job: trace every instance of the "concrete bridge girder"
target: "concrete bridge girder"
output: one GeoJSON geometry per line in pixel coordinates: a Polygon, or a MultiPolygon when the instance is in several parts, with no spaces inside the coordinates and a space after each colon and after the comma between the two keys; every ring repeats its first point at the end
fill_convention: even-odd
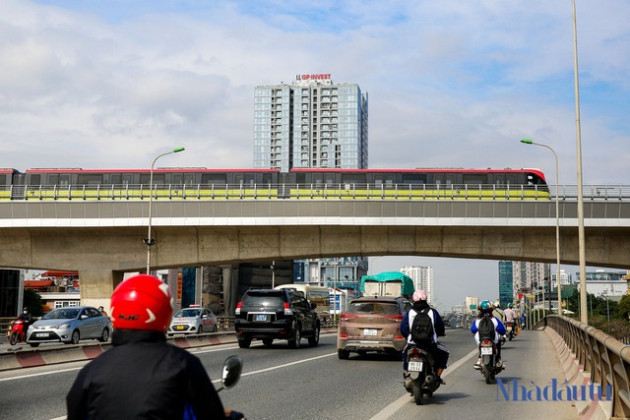
{"type": "MultiPolygon", "coordinates": [[[[399,255],[534,261],[556,263],[555,227],[455,226],[377,226],[325,225],[297,226],[284,225],[280,226],[198,226],[173,227],[159,226],[154,229],[156,244],[152,249],[152,269],[191,266],[229,264],[242,262],[347,256],[399,255]]],[[[72,227],[63,229],[47,228],[0,228],[0,266],[19,268],[36,268],[78,270],[82,285],[82,298],[85,304],[99,305],[109,298],[113,289],[122,279],[124,272],[144,271],[146,260],[146,248],[141,241],[147,234],[144,227],[110,228],[81,228],[72,227]]],[[[586,229],[586,258],[589,265],[623,268],[627,269],[630,264],[630,236],[628,230],[615,227],[591,227],[586,229]]],[[[578,264],[578,241],[576,229],[562,227],[561,232],[561,260],[563,264],[578,264]]],[[[230,295],[234,294],[232,285],[226,285],[230,295]]]]}

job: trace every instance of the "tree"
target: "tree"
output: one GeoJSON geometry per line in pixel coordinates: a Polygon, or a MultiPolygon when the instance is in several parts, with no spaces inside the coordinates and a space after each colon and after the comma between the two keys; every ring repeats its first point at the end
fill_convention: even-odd
{"type": "Polygon", "coordinates": [[[41,316],[43,314],[43,310],[42,301],[41,297],[37,291],[30,289],[24,289],[24,306],[28,308],[32,316],[37,317],[41,316]]]}
{"type": "Polygon", "coordinates": [[[630,295],[626,294],[620,301],[617,306],[618,310],[616,317],[621,319],[630,320],[630,295]]]}

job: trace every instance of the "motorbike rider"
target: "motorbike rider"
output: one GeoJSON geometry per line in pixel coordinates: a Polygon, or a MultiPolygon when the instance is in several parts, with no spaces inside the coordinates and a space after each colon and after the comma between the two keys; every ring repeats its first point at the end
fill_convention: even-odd
{"type": "Polygon", "coordinates": [[[431,308],[427,302],[427,295],[425,291],[421,290],[417,290],[412,294],[413,307],[403,317],[400,328],[401,334],[407,337],[407,343],[403,351],[403,367],[404,371],[403,376],[408,387],[409,374],[407,372],[407,352],[408,348],[413,346],[421,348],[429,353],[434,360],[437,379],[443,386],[445,383],[441,377],[443,370],[447,368],[447,364],[450,353],[447,348],[438,341],[438,337],[445,336],[445,329],[443,321],[437,310],[431,308]],[[433,337],[433,342],[427,345],[419,345],[414,342],[411,335],[411,328],[415,315],[426,308],[430,308],[428,314],[432,321],[434,334],[433,337]]]}
{"type": "Polygon", "coordinates": [[[24,340],[26,340],[27,336],[27,331],[29,327],[32,322],[32,317],[31,315],[28,307],[24,307],[22,313],[16,318],[22,321],[22,327],[24,336],[24,340]]]}
{"type": "Polygon", "coordinates": [[[516,312],[513,309],[513,304],[509,303],[504,311],[504,312],[506,323],[512,323],[514,329],[516,328],[517,316],[516,312]]]}
{"type": "Polygon", "coordinates": [[[496,300],[494,304],[493,315],[496,318],[504,324],[506,323],[506,316],[504,311],[501,307],[500,301],[496,300]]]}
{"type": "Polygon", "coordinates": [[[222,418],[243,419],[242,413],[226,411],[199,358],[183,349],[166,342],[166,331],[171,320],[173,299],[167,285],[154,276],[142,274],[131,277],[119,284],[112,294],[110,307],[114,330],[112,336],[112,348],[87,364],[79,373],[66,397],[68,420],[89,418],[94,419],[149,418],[158,419],[222,418]]]}
{"type": "MultiPolygon", "coordinates": [[[[489,301],[485,300],[479,306],[479,312],[477,318],[471,326],[471,331],[474,335],[478,348],[480,343],[479,328],[480,323],[484,316],[489,316],[494,326],[495,333],[493,342],[494,341],[497,351],[497,363],[501,362],[501,351],[500,336],[506,333],[506,329],[503,323],[493,315],[494,307],[489,301]]],[[[478,370],[481,369],[482,359],[479,353],[478,360],[473,367],[478,370]]]]}

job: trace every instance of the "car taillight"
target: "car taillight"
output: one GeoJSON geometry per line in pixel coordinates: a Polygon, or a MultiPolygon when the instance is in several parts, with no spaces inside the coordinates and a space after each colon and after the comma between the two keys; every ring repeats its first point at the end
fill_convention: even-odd
{"type": "Polygon", "coordinates": [[[235,310],[235,315],[240,315],[241,311],[241,307],[243,306],[243,302],[241,301],[242,302],[238,302],[238,303],[235,310]]]}
{"type": "Polygon", "coordinates": [[[400,314],[401,315],[389,315],[385,318],[390,319],[400,321],[403,319],[404,315],[400,314]]]}
{"type": "Polygon", "coordinates": [[[290,304],[287,302],[285,302],[284,305],[284,315],[288,315],[289,316],[293,314],[293,312],[291,308],[290,309],[290,304]]]}
{"type": "Polygon", "coordinates": [[[339,336],[339,338],[343,339],[347,339],[348,337],[348,335],[344,333],[340,333],[339,336]]]}
{"type": "Polygon", "coordinates": [[[401,335],[395,335],[394,338],[396,340],[401,340],[406,338],[401,335]]]}
{"type": "Polygon", "coordinates": [[[348,320],[357,318],[357,316],[352,314],[341,314],[340,319],[340,321],[346,321],[348,320]]]}

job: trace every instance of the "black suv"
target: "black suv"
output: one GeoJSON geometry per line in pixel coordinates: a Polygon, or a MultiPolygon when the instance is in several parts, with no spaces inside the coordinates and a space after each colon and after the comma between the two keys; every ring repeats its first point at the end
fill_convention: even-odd
{"type": "Polygon", "coordinates": [[[254,338],[261,339],[266,347],[270,346],[274,339],[288,340],[290,347],[299,348],[301,339],[307,336],[309,345],[315,346],[319,343],[320,327],[320,320],[318,314],[315,310],[316,304],[308,302],[302,294],[294,290],[288,289],[250,289],[244,294],[235,311],[235,326],[239,347],[248,348],[254,338]]]}

